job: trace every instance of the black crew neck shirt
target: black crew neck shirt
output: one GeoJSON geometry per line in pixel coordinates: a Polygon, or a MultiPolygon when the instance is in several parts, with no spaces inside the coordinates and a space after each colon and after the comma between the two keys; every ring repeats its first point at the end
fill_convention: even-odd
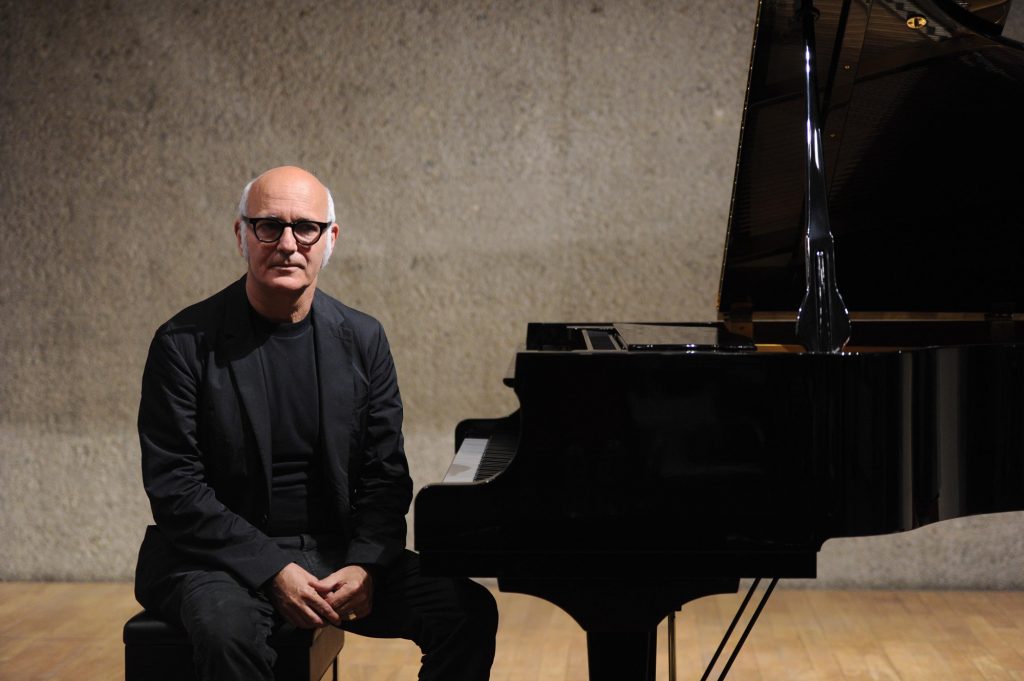
{"type": "Polygon", "coordinates": [[[320,410],[314,337],[310,313],[303,320],[293,323],[273,323],[252,311],[254,325],[265,338],[259,349],[269,405],[272,458],[270,509],[266,533],[271,537],[323,532],[327,524],[326,499],[322,482],[322,456],[319,445],[320,410]]]}

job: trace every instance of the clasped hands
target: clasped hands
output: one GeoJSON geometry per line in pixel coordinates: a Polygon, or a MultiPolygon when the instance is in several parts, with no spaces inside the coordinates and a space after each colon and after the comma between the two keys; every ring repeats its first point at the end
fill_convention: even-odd
{"type": "Polygon", "coordinates": [[[363,618],[369,615],[372,609],[373,580],[367,570],[357,565],[346,566],[323,579],[318,579],[296,563],[289,563],[272,578],[266,591],[271,602],[284,619],[298,628],[307,629],[319,628],[328,624],[339,625],[343,622],[363,618]]]}

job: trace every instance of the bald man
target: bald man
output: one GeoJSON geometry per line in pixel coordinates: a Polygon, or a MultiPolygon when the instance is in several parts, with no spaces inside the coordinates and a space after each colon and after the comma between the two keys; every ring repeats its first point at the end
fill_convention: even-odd
{"type": "Polygon", "coordinates": [[[192,642],[198,678],[214,681],[273,679],[274,652],[266,639],[284,620],[302,628],[337,626],[367,636],[408,638],[424,651],[420,679],[487,679],[493,658],[497,613],[490,592],[469,580],[430,579],[420,576],[416,554],[405,549],[406,521],[412,486],[403,446],[402,405],[390,349],[380,322],[318,291],[317,282],[339,235],[331,193],[310,173],[291,166],[266,171],[244,188],[234,229],[239,250],[248,265],[245,276],[217,294],[178,313],[155,332],[144,372],[138,421],[144,482],[156,524],[147,528],[136,571],[136,597],[144,607],[185,628],[192,642]]]}

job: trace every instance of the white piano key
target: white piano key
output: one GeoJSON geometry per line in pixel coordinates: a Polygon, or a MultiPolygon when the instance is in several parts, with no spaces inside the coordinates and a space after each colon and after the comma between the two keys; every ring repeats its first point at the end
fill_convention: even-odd
{"type": "Polygon", "coordinates": [[[455,455],[443,479],[443,483],[462,482],[472,482],[480,465],[488,439],[482,438],[465,438],[455,455]]]}

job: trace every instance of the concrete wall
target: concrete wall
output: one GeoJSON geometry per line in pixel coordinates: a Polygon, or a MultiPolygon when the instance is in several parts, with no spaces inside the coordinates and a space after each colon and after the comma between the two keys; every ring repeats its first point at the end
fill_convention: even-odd
{"type": "MultiPolygon", "coordinates": [[[[408,449],[417,484],[439,479],[449,459],[454,424],[464,417],[508,414],[516,402],[499,381],[530,320],[713,319],[754,13],[750,0],[687,2],[259,2],[13,1],[0,1],[0,222],[4,242],[0,247],[0,579],[128,579],[149,510],[141,488],[134,421],[143,361],[153,330],[176,310],[220,289],[243,272],[230,231],[242,183],[269,166],[292,162],[309,168],[334,189],[343,234],[336,257],[321,277],[323,289],[381,318],[390,333],[406,402],[408,449]]],[[[829,543],[822,557],[823,584],[1022,587],[1024,546],[1019,515],[965,520],[896,537],[829,543]]]]}

